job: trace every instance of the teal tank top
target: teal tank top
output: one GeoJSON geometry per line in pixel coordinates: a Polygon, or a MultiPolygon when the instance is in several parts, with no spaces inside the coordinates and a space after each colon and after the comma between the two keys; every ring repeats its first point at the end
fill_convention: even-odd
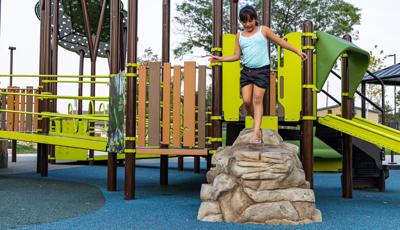
{"type": "Polygon", "coordinates": [[[242,36],[242,33],[240,33],[239,43],[241,50],[242,55],[241,60],[242,65],[251,68],[259,68],[270,64],[268,41],[262,33],[261,30],[262,26],[259,26],[259,31],[249,37],[242,36]]]}

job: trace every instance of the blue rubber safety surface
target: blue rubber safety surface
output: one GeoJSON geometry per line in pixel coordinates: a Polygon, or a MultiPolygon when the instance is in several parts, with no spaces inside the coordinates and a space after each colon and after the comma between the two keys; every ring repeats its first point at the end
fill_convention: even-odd
{"type": "MultiPolygon", "coordinates": [[[[169,187],[163,187],[159,185],[159,173],[158,164],[143,164],[139,162],[139,166],[136,171],[136,200],[124,201],[123,185],[124,167],[118,167],[118,192],[106,192],[106,182],[107,168],[103,166],[84,166],[76,168],[53,170],[49,172],[49,178],[82,182],[98,186],[103,193],[106,200],[104,206],[96,211],[82,216],[51,223],[24,227],[27,229],[208,229],[294,229],[393,229],[400,228],[400,171],[391,171],[386,186],[387,190],[384,194],[374,190],[361,191],[357,190],[353,192],[353,199],[345,199],[341,198],[340,174],[315,174],[315,190],[317,207],[322,213],[323,223],[294,226],[283,226],[225,223],[211,223],[198,221],[196,217],[200,203],[199,195],[201,184],[205,182],[205,173],[195,174],[191,170],[179,171],[170,162],[169,179],[169,187]]],[[[192,163],[184,166],[192,167],[192,163]]],[[[31,177],[38,177],[32,173],[31,177]]]]}

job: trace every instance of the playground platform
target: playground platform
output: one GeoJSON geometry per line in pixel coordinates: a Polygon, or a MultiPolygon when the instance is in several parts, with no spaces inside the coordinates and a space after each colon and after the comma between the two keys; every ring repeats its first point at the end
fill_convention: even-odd
{"type": "MultiPolygon", "coordinates": [[[[196,174],[192,172],[193,160],[189,158],[185,161],[185,171],[178,171],[176,167],[176,160],[172,158],[170,162],[169,187],[163,187],[159,185],[159,159],[138,160],[136,193],[137,199],[129,201],[123,200],[123,179],[124,171],[123,167],[118,167],[118,192],[107,192],[105,185],[106,166],[96,166],[56,165],[50,168],[49,178],[40,178],[33,170],[36,163],[34,155],[24,155],[20,154],[17,163],[9,163],[9,169],[0,171],[0,214],[0,229],[14,228],[31,229],[273,229],[293,229],[293,226],[279,226],[221,223],[210,223],[197,221],[196,216],[200,204],[199,193],[201,184],[205,182],[205,164],[202,165],[202,173],[196,174]],[[80,211],[78,206],[74,213],[64,208],[63,200],[80,200],[90,199],[96,196],[100,201],[83,202],[91,207],[80,211]],[[19,194],[11,193],[17,188],[6,186],[17,180],[25,182],[19,184],[19,194]],[[32,199],[34,192],[43,189],[42,200],[32,199]],[[67,188],[75,187],[75,194],[62,192],[67,188]],[[12,205],[3,205],[11,201],[12,205]],[[64,218],[61,209],[65,212],[64,218]],[[34,202],[36,207],[31,206],[34,202]]],[[[350,227],[354,229],[383,229],[396,228],[400,223],[400,171],[392,171],[386,185],[387,192],[382,193],[372,190],[363,191],[355,190],[353,194],[353,199],[341,199],[340,173],[315,173],[315,189],[317,208],[322,211],[323,223],[296,226],[295,229],[346,229],[350,227]]]]}

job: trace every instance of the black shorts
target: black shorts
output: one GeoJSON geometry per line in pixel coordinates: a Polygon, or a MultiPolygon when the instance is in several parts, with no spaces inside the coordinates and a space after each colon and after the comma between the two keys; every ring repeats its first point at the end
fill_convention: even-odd
{"type": "Polygon", "coordinates": [[[270,65],[269,65],[258,68],[248,68],[244,66],[242,70],[241,71],[240,80],[240,84],[241,88],[249,84],[254,84],[258,86],[259,87],[267,89],[269,87],[270,73],[270,65]]]}

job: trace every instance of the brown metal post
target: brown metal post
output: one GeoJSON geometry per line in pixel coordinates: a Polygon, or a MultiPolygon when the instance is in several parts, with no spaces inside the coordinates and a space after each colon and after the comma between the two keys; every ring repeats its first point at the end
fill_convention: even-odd
{"type": "MultiPolygon", "coordinates": [[[[79,52],[80,52],[79,70],[79,75],[83,75],[84,73],[84,60],[85,54],[84,50],[80,50],[79,52]]],[[[83,82],[83,77],[79,77],[78,90],[78,96],[82,96],[83,94],[83,85],[82,80],[83,82]]],[[[82,114],[82,100],[78,100],[78,105],[77,112],[78,114],[82,114]]]]}
{"type": "MultiPolygon", "coordinates": [[[[162,62],[164,63],[169,62],[170,58],[170,0],[163,0],[163,5],[162,26],[162,62]]],[[[160,184],[163,185],[168,185],[168,155],[161,155],[160,158],[160,184]]],[[[163,149],[169,147],[166,145],[162,145],[163,149]]],[[[182,163],[183,163],[183,157],[182,159],[182,163]]],[[[179,165],[181,161],[178,162],[179,165]]],[[[171,71],[169,70],[164,70],[167,71],[171,71]]],[[[178,165],[178,169],[180,166],[178,165]]]]}
{"type": "MultiPolygon", "coordinates": [[[[128,54],[127,58],[128,63],[137,63],[137,30],[138,8],[138,0],[129,0],[128,5],[128,54]]],[[[136,89],[137,79],[134,77],[130,77],[128,80],[126,112],[126,137],[136,137],[136,89]]],[[[136,153],[134,152],[132,153],[126,153],[125,158],[125,199],[130,200],[135,198],[135,181],[136,159],[136,153]]],[[[126,140],[126,149],[136,149],[136,140],[126,140]]],[[[127,68],[127,73],[136,73],[138,68],[131,66],[127,68]]]]}
{"type": "MultiPolygon", "coordinates": [[[[59,41],[58,43],[59,31],[59,0],[53,0],[53,38],[51,52],[51,74],[53,75],[57,75],[58,73],[58,47],[59,41]]],[[[53,164],[56,163],[55,158],[55,146],[50,144],[49,149],[49,153],[51,160],[50,162],[53,164]]],[[[57,113],[57,99],[51,99],[49,104],[51,112],[57,113]]],[[[50,88],[50,92],[51,91],[53,95],[57,95],[57,82],[54,82],[49,84],[50,88]]]]}
{"type": "MultiPolygon", "coordinates": [[[[302,160],[304,171],[305,171],[306,179],[310,184],[311,188],[313,188],[313,123],[315,108],[313,108],[313,92],[312,88],[308,87],[303,87],[302,96],[302,111],[303,119],[301,122],[301,136],[300,147],[302,156],[302,160]]],[[[308,86],[313,85],[313,50],[309,49],[304,50],[308,57],[307,60],[303,62],[303,69],[302,84],[308,86]]],[[[312,22],[307,20],[303,25],[303,32],[308,33],[306,32],[313,33],[313,26],[312,22]]],[[[313,46],[313,42],[311,37],[308,36],[303,38],[303,46],[313,46]]]]}
{"type": "MultiPolygon", "coordinates": [[[[111,64],[111,69],[110,74],[117,74],[120,68],[119,61],[120,56],[119,51],[120,51],[119,47],[120,35],[120,0],[111,0],[111,6],[110,4],[111,14],[110,12],[111,18],[110,22],[111,26],[110,42],[111,44],[110,50],[111,64]]],[[[108,191],[116,191],[117,169],[116,171],[117,155],[115,152],[108,152],[108,191]]]]}
{"type": "MultiPolygon", "coordinates": [[[[41,37],[42,43],[40,58],[41,65],[40,74],[51,74],[51,43],[50,39],[51,23],[51,0],[43,0],[41,5],[43,12],[43,17],[40,19],[43,20],[43,24],[41,28],[43,30],[41,34],[42,38],[41,37]]],[[[42,144],[40,148],[40,173],[42,177],[48,177],[48,145],[42,144]]],[[[43,118],[41,124],[41,134],[48,134],[49,130],[49,118],[43,118]]],[[[50,111],[49,104],[49,100],[45,99],[41,101],[39,108],[39,112],[46,112],[50,111]]],[[[48,83],[42,83],[44,92],[49,92],[50,88],[48,83]]]]}
{"type": "MultiPolygon", "coordinates": [[[[10,75],[13,74],[13,51],[16,50],[16,47],[9,46],[11,47],[9,47],[10,53],[10,75]]],[[[9,78],[9,86],[13,86],[13,78],[11,75],[9,78]]]]}
{"type": "MultiPolygon", "coordinates": [[[[271,0],[263,0],[262,3],[262,13],[263,25],[270,27],[271,27],[271,0]]],[[[270,115],[270,99],[269,99],[271,95],[270,94],[271,89],[267,89],[264,95],[263,102],[263,115],[270,115]]],[[[268,47],[269,49],[268,54],[270,57],[270,42],[268,42],[268,47]]]]}
{"type": "MultiPolygon", "coordinates": [[[[214,65],[212,69],[212,74],[213,78],[212,85],[212,128],[212,137],[217,138],[222,138],[222,76],[222,69],[220,65],[214,65]]],[[[213,40],[212,44],[214,48],[222,48],[222,26],[223,4],[223,0],[213,0],[213,40]]],[[[221,146],[222,142],[213,142],[212,149],[215,150],[221,146]]],[[[221,51],[214,51],[212,55],[221,55],[221,51]]],[[[208,156],[208,161],[210,160],[211,156],[208,156]]]]}
{"type": "MultiPolygon", "coordinates": [[[[51,63],[52,70],[52,74],[57,76],[58,72],[58,48],[59,40],[58,42],[59,32],[59,0],[53,0],[53,29],[52,53],[52,65],[51,63]]],[[[57,110],[57,101],[56,99],[52,99],[52,112],[56,112],[57,110]]],[[[51,83],[52,87],[52,92],[55,96],[57,93],[57,82],[53,83],[51,83]]]]}
{"type": "Polygon", "coordinates": [[[236,34],[238,31],[238,0],[231,0],[230,3],[230,33],[232,34],[236,34]]]}
{"type": "MultiPolygon", "coordinates": [[[[13,86],[13,77],[11,76],[13,73],[13,51],[16,50],[16,47],[9,46],[10,54],[10,71],[9,86],[13,86]]],[[[15,140],[11,140],[12,154],[12,162],[16,162],[17,156],[16,145],[17,147],[17,141],[15,140]]]]}
{"type": "MultiPolygon", "coordinates": [[[[352,136],[348,135],[349,134],[342,133],[342,147],[343,151],[342,168],[342,196],[345,198],[352,198],[352,136]]],[[[342,113],[342,117],[348,119],[352,119],[353,99],[349,97],[349,77],[348,57],[345,55],[343,55],[341,60],[342,80],[342,107],[341,105],[342,113]]],[[[343,39],[350,42],[352,40],[350,35],[344,35],[343,39]]]]}
{"type": "MultiPolygon", "coordinates": [[[[361,97],[361,114],[362,118],[366,118],[366,102],[365,98],[361,97]]],[[[362,95],[366,96],[366,83],[362,81],[361,84],[361,91],[362,95]]]]}
{"type": "MultiPolygon", "coordinates": [[[[44,57],[43,59],[44,53],[44,26],[45,22],[44,18],[45,12],[45,0],[40,0],[40,39],[39,60],[39,73],[43,73],[44,65],[44,57]]],[[[42,148],[43,144],[38,143],[37,154],[37,164],[36,173],[40,174],[41,170],[41,162],[42,148]]],[[[37,129],[42,129],[42,120],[38,120],[37,123],[37,129]]],[[[42,100],[38,100],[38,112],[42,110],[41,108],[42,104],[42,100]]],[[[42,85],[42,77],[40,77],[39,80],[39,86],[43,86],[42,85]]],[[[39,87],[38,89],[38,93],[39,93],[43,90],[39,87]]],[[[36,131],[38,130],[33,130],[36,131]]]]}
{"type": "MultiPolygon", "coordinates": [[[[100,2],[102,6],[99,18],[98,26],[97,27],[96,34],[92,34],[90,26],[89,16],[85,0],[81,0],[81,5],[83,16],[83,22],[89,48],[89,52],[91,60],[91,75],[94,76],[96,75],[96,63],[98,48],[100,41],[101,32],[104,20],[105,12],[107,3],[108,2],[104,0],[100,2]]],[[[89,157],[90,159],[89,164],[92,165],[94,164],[94,151],[89,149],[89,157]]],[[[95,96],[95,83],[90,83],[90,96],[93,97],[95,96]]],[[[89,106],[89,114],[94,113],[95,106],[95,102],[93,99],[90,104],[94,106],[89,106]]],[[[94,123],[90,122],[89,126],[91,131],[89,135],[94,136],[94,123]]],[[[93,76],[90,81],[94,82],[96,80],[93,76]]]]}

